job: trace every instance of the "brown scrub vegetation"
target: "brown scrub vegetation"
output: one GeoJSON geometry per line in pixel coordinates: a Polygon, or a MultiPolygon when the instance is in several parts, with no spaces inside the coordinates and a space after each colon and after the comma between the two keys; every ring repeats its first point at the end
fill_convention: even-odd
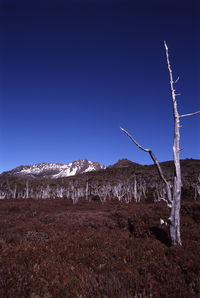
{"type": "Polygon", "coordinates": [[[160,218],[167,222],[168,210],[165,203],[152,203],[142,202],[138,204],[134,202],[127,203],[111,200],[103,204],[97,199],[90,202],[80,198],[77,204],[73,205],[70,199],[54,199],[38,200],[30,199],[0,200],[0,297],[29,297],[33,298],[46,297],[142,297],[200,297],[200,201],[184,200],[181,207],[181,228],[183,247],[171,247],[168,228],[165,224],[160,225],[160,218]]]}

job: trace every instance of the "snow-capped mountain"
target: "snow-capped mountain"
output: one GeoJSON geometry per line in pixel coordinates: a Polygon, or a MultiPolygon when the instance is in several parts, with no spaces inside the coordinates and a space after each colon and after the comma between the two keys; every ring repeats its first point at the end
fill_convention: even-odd
{"type": "Polygon", "coordinates": [[[94,161],[89,161],[86,159],[82,160],[78,160],[68,164],[58,163],[41,163],[28,166],[28,165],[24,166],[20,166],[15,168],[11,171],[3,172],[0,176],[9,177],[7,176],[24,177],[36,179],[45,178],[54,179],[58,178],[71,176],[84,173],[91,171],[96,171],[101,169],[105,169],[106,167],[94,161]]]}

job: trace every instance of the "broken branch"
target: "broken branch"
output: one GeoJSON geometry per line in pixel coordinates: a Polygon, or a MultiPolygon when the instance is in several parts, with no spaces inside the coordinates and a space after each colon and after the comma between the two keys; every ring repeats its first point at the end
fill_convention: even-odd
{"type": "Polygon", "coordinates": [[[179,118],[191,116],[195,115],[200,113],[200,111],[198,111],[196,112],[187,114],[179,115],[179,118]]]}

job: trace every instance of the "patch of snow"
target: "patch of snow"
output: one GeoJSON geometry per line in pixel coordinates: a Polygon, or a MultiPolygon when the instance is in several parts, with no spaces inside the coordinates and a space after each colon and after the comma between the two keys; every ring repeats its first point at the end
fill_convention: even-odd
{"type": "Polygon", "coordinates": [[[96,168],[92,165],[90,165],[84,172],[94,171],[95,169],[96,168]]]}

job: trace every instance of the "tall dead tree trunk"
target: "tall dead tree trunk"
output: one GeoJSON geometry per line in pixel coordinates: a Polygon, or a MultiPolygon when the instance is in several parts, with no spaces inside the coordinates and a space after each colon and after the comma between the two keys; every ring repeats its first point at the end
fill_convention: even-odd
{"type": "Polygon", "coordinates": [[[181,191],[182,183],[181,178],[180,155],[180,118],[182,117],[191,116],[200,113],[200,110],[194,113],[179,115],[177,107],[176,95],[177,96],[179,95],[175,93],[174,84],[178,81],[179,77],[174,83],[168,52],[168,48],[166,42],[164,42],[168,67],[170,79],[171,96],[173,105],[174,127],[174,142],[173,146],[174,168],[174,179],[173,190],[171,190],[169,182],[165,178],[159,163],[157,159],[153,153],[150,149],[146,149],[137,142],[133,138],[125,129],[121,128],[122,131],[127,134],[136,145],[142,150],[149,153],[151,157],[157,168],[160,177],[165,184],[166,188],[167,197],[166,201],[168,206],[170,209],[170,216],[169,220],[171,243],[173,245],[182,245],[181,239],[180,228],[180,211],[181,191]]]}
{"type": "Polygon", "coordinates": [[[180,209],[181,191],[182,183],[181,179],[180,156],[180,117],[177,108],[176,94],[175,93],[173,77],[169,59],[168,50],[168,48],[166,42],[164,42],[166,53],[167,63],[169,72],[170,80],[171,96],[173,105],[174,125],[174,142],[173,146],[174,168],[174,178],[173,197],[170,218],[170,233],[172,245],[176,245],[177,244],[181,245],[180,224],[180,209]]]}

